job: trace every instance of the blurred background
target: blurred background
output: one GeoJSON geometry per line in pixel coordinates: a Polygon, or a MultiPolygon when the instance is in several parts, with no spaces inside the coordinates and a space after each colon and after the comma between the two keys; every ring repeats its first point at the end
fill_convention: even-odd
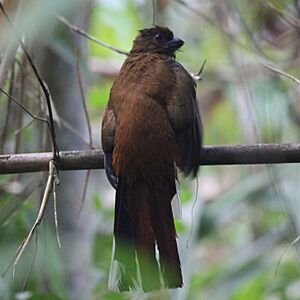
{"type": "MultiPolygon", "coordinates": [[[[146,294],[140,292],[120,293],[109,291],[107,285],[111,254],[114,199],[114,192],[107,182],[103,170],[91,171],[59,172],[60,184],[57,188],[58,229],[62,247],[57,245],[54,221],[53,200],[49,202],[47,212],[37,232],[18,264],[13,278],[11,265],[16,250],[28,233],[36,217],[48,174],[41,173],[0,176],[0,274],[0,299],[134,299],[295,300],[300,299],[299,246],[296,239],[300,231],[300,165],[267,166],[203,166],[198,176],[198,183],[182,177],[180,187],[183,215],[176,223],[185,285],[183,289],[146,294]]],[[[58,147],[62,150],[99,149],[101,116],[108,99],[109,91],[125,56],[82,37],[78,32],[71,32],[66,20],[95,37],[115,47],[128,51],[138,30],[152,25],[154,2],[156,24],[167,26],[186,42],[176,58],[192,73],[198,72],[204,60],[207,62],[197,89],[197,97],[204,125],[204,144],[299,143],[300,109],[300,87],[290,79],[267,68],[268,65],[300,78],[300,1],[296,0],[229,0],[125,0],[71,1],[1,0],[25,46],[52,95],[58,147]]],[[[36,116],[45,117],[47,112],[41,89],[22,50],[2,13],[0,11],[0,87],[14,97],[36,116]]],[[[50,140],[47,127],[20,108],[0,92],[0,154],[50,151],[50,140]]]]}

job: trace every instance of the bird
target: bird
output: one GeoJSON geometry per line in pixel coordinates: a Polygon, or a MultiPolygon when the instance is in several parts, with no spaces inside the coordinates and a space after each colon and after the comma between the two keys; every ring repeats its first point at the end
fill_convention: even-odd
{"type": "Polygon", "coordinates": [[[101,137],[105,169],[108,180],[116,190],[114,224],[114,248],[112,262],[115,284],[120,291],[127,291],[141,289],[146,292],[157,290],[163,288],[174,289],[183,287],[183,279],[177,243],[177,239],[171,203],[176,194],[177,168],[186,176],[196,177],[199,168],[202,143],[202,125],[196,98],[196,83],[192,76],[176,59],[176,51],[183,46],[184,42],[173,34],[169,28],[156,25],[140,30],[112,86],[102,120],[101,137]]]}

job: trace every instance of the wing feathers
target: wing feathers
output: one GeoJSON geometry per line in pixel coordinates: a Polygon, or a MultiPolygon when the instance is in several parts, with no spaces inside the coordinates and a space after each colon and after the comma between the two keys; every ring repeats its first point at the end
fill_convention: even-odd
{"type": "Polygon", "coordinates": [[[196,97],[196,85],[193,79],[187,71],[177,62],[173,61],[171,66],[176,77],[176,84],[171,98],[167,100],[166,109],[176,137],[176,141],[179,151],[179,160],[177,163],[179,167],[185,175],[189,175],[196,176],[199,167],[200,159],[200,153],[202,145],[202,126],[198,107],[196,97]]]}

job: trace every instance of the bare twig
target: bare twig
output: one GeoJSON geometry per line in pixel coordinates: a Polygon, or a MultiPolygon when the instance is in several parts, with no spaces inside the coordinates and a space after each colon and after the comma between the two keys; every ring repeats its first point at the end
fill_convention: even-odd
{"type": "Polygon", "coordinates": [[[60,122],[62,126],[75,136],[82,142],[86,145],[90,147],[90,143],[80,131],[79,131],[68,122],[61,117],[60,118],[60,122]]]}
{"type": "Polygon", "coordinates": [[[49,126],[49,122],[45,119],[37,116],[33,114],[21,103],[15,98],[9,94],[0,87],[0,92],[2,92],[4,94],[11,100],[15,103],[24,111],[34,119],[41,121],[45,123],[49,126]]]}
{"type": "Polygon", "coordinates": [[[197,81],[198,81],[202,80],[202,76],[201,76],[207,61],[205,60],[207,59],[205,59],[199,71],[197,72],[199,73],[193,74],[192,73],[193,78],[197,81]]]}
{"type": "MultiPolygon", "coordinates": [[[[201,160],[200,165],[238,165],[261,164],[299,163],[300,163],[300,144],[294,143],[290,144],[265,144],[237,145],[203,146],[200,154],[201,160]]],[[[51,153],[45,152],[43,153],[20,154],[0,155],[0,174],[23,173],[45,171],[48,169],[48,164],[51,159],[51,153]]],[[[64,151],[60,152],[61,161],[59,167],[60,170],[74,170],[97,169],[103,169],[103,154],[102,150],[87,150],[85,151],[64,151]]]]}
{"type": "Polygon", "coordinates": [[[128,55],[128,52],[126,51],[110,45],[108,43],[104,42],[89,34],[85,31],[70,23],[66,18],[61,16],[57,16],[58,19],[64,24],[72,31],[77,33],[102,46],[120,54],[127,55],[128,55]]]}
{"type": "MultiPolygon", "coordinates": [[[[14,132],[15,135],[19,134],[23,131],[31,126],[31,125],[37,120],[33,119],[31,120],[26,124],[23,125],[23,127],[16,129],[14,132]]],[[[37,115],[39,111],[39,110],[34,114],[35,115],[37,115]]]]}
{"type": "MultiPolygon", "coordinates": [[[[287,228],[287,232],[289,235],[289,239],[294,239],[298,234],[297,225],[294,218],[292,216],[293,209],[290,204],[292,204],[286,199],[284,199],[284,194],[280,185],[277,184],[278,180],[277,175],[274,171],[272,167],[273,166],[267,166],[266,170],[268,175],[270,184],[278,201],[280,205],[281,211],[283,216],[285,216],[288,221],[289,225],[287,228]]],[[[299,265],[299,255],[296,255],[297,260],[299,265]]]]}
{"type": "Polygon", "coordinates": [[[43,91],[47,106],[48,110],[49,118],[49,128],[51,137],[53,153],[53,158],[56,162],[59,158],[59,151],[56,142],[54,123],[53,119],[51,103],[50,98],[50,94],[48,89],[44,83],[37,70],[37,69],[22,40],[15,29],[13,24],[5,10],[1,2],[0,3],[0,9],[2,12],[7,22],[11,28],[27,59],[43,91]]]}
{"type": "MultiPolygon", "coordinates": [[[[77,56],[76,65],[78,82],[80,90],[81,96],[81,100],[83,107],[89,135],[89,145],[92,150],[93,147],[92,138],[92,134],[91,125],[87,109],[85,96],[83,86],[80,69],[79,52],[78,50],[77,52],[77,56]]],[[[82,197],[81,200],[81,204],[79,209],[79,213],[80,213],[85,202],[86,194],[87,189],[90,176],[90,170],[88,170],[86,174],[85,180],[82,197]]]]}
{"type": "MultiPolygon", "coordinates": [[[[11,101],[7,101],[7,105],[6,112],[5,120],[3,130],[1,135],[0,148],[0,153],[3,153],[7,135],[8,131],[10,114],[11,106],[11,101]]],[[[9,85],[9,94],[12,95],[14,87],[15,68],[15,65],[13,64],[11,71],[9,85]]],[[[8,99],[10,98],[7,95],[8,99]]],[[[1,84],[0,82],[0,86],[1,88],[1,84]]]]}
{"type": "Polygon", "coordinates": [[[295,246],[300,240],[300,235],[298,235],[295,239],[284,248],[279,258],[277,263],[276,268],[274,275],[274,278],[276,278],[278,273],[281,262],[283,258],[287,251],[288,250],[293,246],[295,246]]]}
{"type": "Polygon", "coordinates": [[[300,80],[294,76],[279,69],[267,64],[261,62],[260,64],[264,67],[276,73],[285,77],[286,77],[299,85],[300,85],[300,80]]]}
{"type": "Polygon", "coordinates": [[[18,249],[16,253],[16,256],[13,265],[13,275],[14,277],[16,267],[19,261],[31,240],[44,215],[46,206],[50,197],[52,189],[56,179],[56,169],[53,160],[49,160],[49,173],[47,182],[45,190],[42,201],[40,207],[38,215],[29,233],[22,243],[18,249]]]}
{"type": "Polygon", "coordinates": [[[53,188],[53,199],[54,217],[55,227],[56,237],[59,248],[61,248],[61,244],[59,235],[58,226],[57,208],[57,200],[56,187],[59,183],[58,177],[56,177],[53,188]]]}
{"type": "MultiPolygon", "coordinates": [[[[25,106],[25,100],[26,82],[26,78],[25,73],[26,63],[25,58],[23,58],[21,67],[20,82],[19,95],[20,103],[25,106]]],[[[17,132],[15,136],[15,153],[20,153],[21,140],[22,134],[21,136],[21,131],[19,131],[23,126],[23,113],[25,113],[21,110],[18,110],[17,115],[17,132]]]]}
{"type": "Polygon", "coordinates": [[[22,290],[25,291],[26,288],[30,277],[32,273],[36,258],[37,254],[38,246],[38,236],[36,232],[35,236],[34,245],[34,252],[32,257],[32,261],[30,267],[30,268],[27,273],[24,282],[22,290]]]}
{"type": "Polygon", "coordinates": [[[93,148],[92,141],[92,133],[90,120],[87,109],[85,95],[82,81],[80,69],[79,52],[77,51],[76,67],[78,82],[80,90],[81,98],[81,100],[84,112],[88,130],[89,138],[89,144],[91,149],[93,148]]]}
{"type": "Polygon", "coordinates": [[[152,0],[152,25],[155,25],[156,15],[156,9],[155,0],[152,0]]]}
{"type": "Polygon", "coordinates": [[[186,241],[186,247],[188,250],[190,242],[193,236],[194,226],[194,212],[195,206],[198,200],[199,188],[199,180],[197,176],[196,179],[196,187],[195,198],[192,205],[191,210],[191,223],[190,232],[188,237],[186,241]]]}
{"type": "Polygon", "coordinates": [[[82,210],[83,206],[85,202],[87,190],[89,180],[90,176],[91,170],[87,170],[85,178],[84,186],[82,195],[81,202],[77,215],[78,217],[79,215],[82,210]]]}

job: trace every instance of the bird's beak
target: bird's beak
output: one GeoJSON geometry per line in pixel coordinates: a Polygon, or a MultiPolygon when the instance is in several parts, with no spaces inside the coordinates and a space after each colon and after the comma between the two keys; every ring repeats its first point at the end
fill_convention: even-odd
{"type": "Polygon", "coordinates": [[[169,41],[165,44],[165,47],[170,50],[175,51],[177,50],[184,45],[184,41],[182,41],[182,40],[178,38],[175,38],[169,41]]]}

